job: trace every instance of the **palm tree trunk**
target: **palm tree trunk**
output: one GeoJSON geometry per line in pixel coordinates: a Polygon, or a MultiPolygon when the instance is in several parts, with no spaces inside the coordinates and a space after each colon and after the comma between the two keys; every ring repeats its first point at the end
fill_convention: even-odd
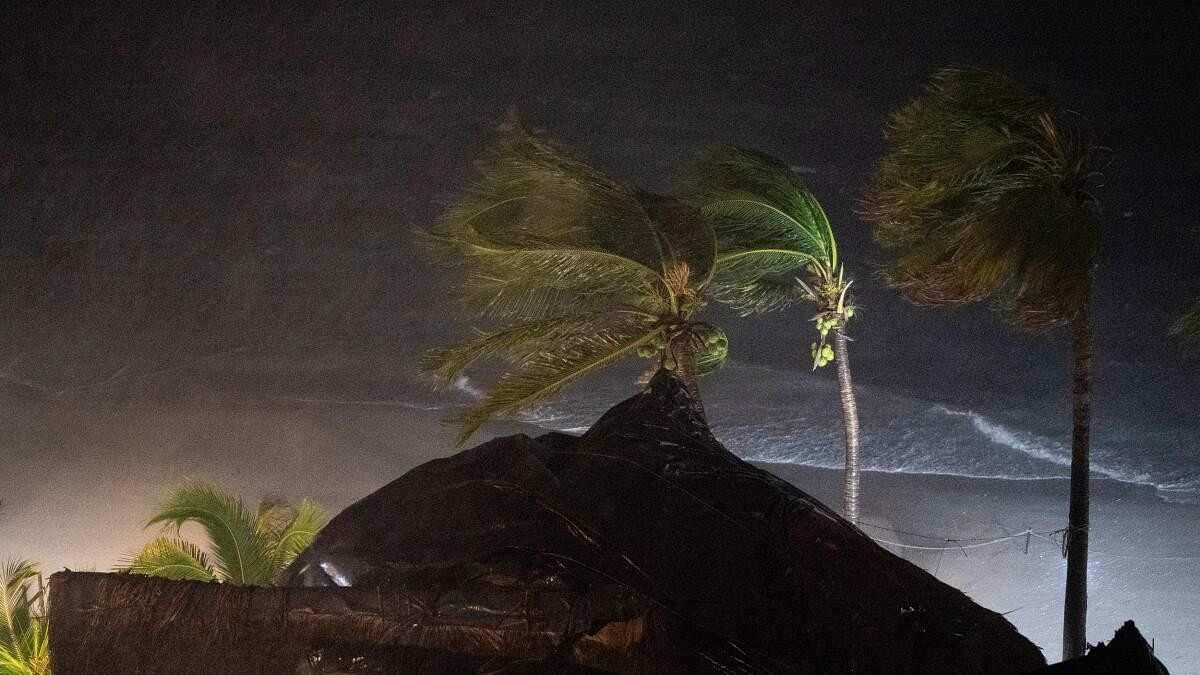
{"type": "Polygon", "coordinates": [[[686,389],[703,418],[704,410],[698,383],[698,376],[695,361],[695,354],[692,344],[692,336],[689,331],[683,330],[671,337],[668,343],[671,358],[675,365],[675,373],[683,383],[686,389]]]}
{"type": "Polygon", "coordinates": [[[1072,416],[1073,426],[1069,517],[1065,543],[1067,563],[1064,609],[1063,660],[1083,656],[1086,645],[1087,569],[1088,550],[1090,474],[1089,455],[1090,420],[1092,400],[1091,388],[1093,353],[1093,334],[1088,308],[1084,307],[1074,319],[1072,325],[1072,357],[1073,363],[1072,416]]]}
{"type": "Polygon", "coordinates": [[[860,463],[859,453],[860,433],[857,405],[853,390],[848,353],[848,338],[845,332],[845,319],[841,319],[833,330],[840,399],[842,407],[846,450],[843,502],[843,516],[856,526],[859,521],[860,463]]]}

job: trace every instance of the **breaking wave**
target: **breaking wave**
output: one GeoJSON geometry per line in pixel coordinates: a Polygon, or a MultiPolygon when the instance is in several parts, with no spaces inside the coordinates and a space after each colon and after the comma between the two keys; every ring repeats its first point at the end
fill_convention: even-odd
{"type": "MultiPolygon", "coordinates": [[[[1070,462],[1070,422],[1056,410],[970,410],[902,395],[880,387],[856,386],[859,401],[863,468],[876,471],[1020,480],[1068,478],[1070,462]]],[[[705,402],[714,433],[732,451],[748,461],[837,468],[843,463],[841,416],[835,381],[822,375],[733,362],[706,381],[705,402]]],[[[1093,476],[1155,487],[1163,499],[1200,504],[1200,471],[1190,446],[1192,435],[1186,428],[1168,432],[1144,429],[1127,420],[1095,420],[1091,458],[1093,476]]],[[[563,396],[522,416],[522,420],[560,431],[580,433],[609,406],[638,390],[627,372],[603,375],[566,391],[563,396]]],[[[455,386],[474,399],[483,392],[464,378],[455,386]]]]}

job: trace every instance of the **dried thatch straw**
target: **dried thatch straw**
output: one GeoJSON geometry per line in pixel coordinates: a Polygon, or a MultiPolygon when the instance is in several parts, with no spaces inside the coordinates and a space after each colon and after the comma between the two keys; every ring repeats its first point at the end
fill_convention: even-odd
{"type": "Polygon", "coordinates": [[[500,616],[462,612],[447,617],[431,610],[437,600],[396,590],[380,591],[352,588],[260,588],[170,580],[136,575],[62,572],[51,576],[51,665],[56,675],[129,673],[172,675],[203,673],[262,675],[327,672],[354,656],[360,673],[363,655],[383,672],[456,672],[459,668],[472,673],[483,662],[510,663],[528,658],[531,669],[505,670],[509,672],[597,672],[565,663],[545,671],[557,653],[574,662],[585,655],[590,662],[619,662],[630,653],[630,641],[640,639],[646,623],[641,618],[608,627],[590,636],[584,627],[537,612],[537,605],[550,606],[562,598],[543,598],[522,616],[500,616]]]}

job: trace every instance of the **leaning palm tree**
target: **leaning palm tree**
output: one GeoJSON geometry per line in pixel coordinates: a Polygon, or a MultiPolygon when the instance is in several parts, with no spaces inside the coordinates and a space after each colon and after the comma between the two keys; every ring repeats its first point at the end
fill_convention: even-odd
{"type": "Polygon", "coordinates": [[[491,416],[514,413],[541,403],[580,378],[631,354],[649,358],[679,375],[697,406],[700,402],[697,377],[722,364],[728,343],[721,329],[697,320],[712,278],[715,247],[713,230],[695,210],[676,200],[645,193],[613,179],[513,122],[482,166],[482,176],[462,200],[447,210],[435,230],[424,235],[429,246],[441,259],[466,271],[455,291],[465,309],[495,326],[466,340],[428,353],[422,366],[445,383],[457,380],[468,368],[493,359],[507,368],[482,403],[459,417],[461,444],[491,416]]]}
{"type": "Polygon", "coordinates": [[[1073,371],[1071,493],[1068,526],[1064,638],[1064,658],[1081,655],[1085,646],[1089,479],[1089,454],[1093,337],[1089,308],[1100,243],[1100,207],[1092,192],[1096,147],[1086,122],[1045,93],[1001,74],[973,68],[947,68],[935,74],[921,95],[893,116],[886,134],[888,148],[864,200],[864,212],[876,222],[876,238],[890,257],[883,271],[886,280],[914,302],[927,305],[956,305],[993,297],[1013,325],[1035,331],[1070,325],[1073,371]]]}
{"type": "Polygon", "coordinates": [[[718,242],[712,297],[745,315],[781,309],[804,299],[815,305],[817,338],[811,345],[814,369],[836,359],[845,436],[845,465],[843,513],[850,522],[858,523],[860,479],[859,422],[849,363],[847,325],[855,310],[847,293],[852,281],[846,278],[830,223],[818,201],[788,166],[766,154],[727,145],[703,154],[689,166],[682,193],[686,201],[697,206],[711,223],[718,242]],[[832,332],[833,346],[827,343],[832,332]]]}
{"type": "Polygon", "coordinates": [[[48,623],[44,589],[33,590],[33,582],[40,579],[37,567],[32,563],[22,560],[9,560],[0,566],[0,675],[46,675],[50,674],[49,659],[48,623]]]}
{"type": "Polygon", "coordinates": [[[264,498],[256,512],[251,512],[240,499],[205,483],[192,483],[173,490],[146,526],[163,524],[169,532],[152,540],[127,560],[123,571],[183,580],[220,581],[236,585],[267,586],[274,584],[281,574],[310,543],[327,521],[322,509],[310,500],[303,500],[297,508],[279,498],[264,498]],[[189,522],[200,525],[207,535],[210,545],[203,547],[180,537],[180,527],[189,522]]]}

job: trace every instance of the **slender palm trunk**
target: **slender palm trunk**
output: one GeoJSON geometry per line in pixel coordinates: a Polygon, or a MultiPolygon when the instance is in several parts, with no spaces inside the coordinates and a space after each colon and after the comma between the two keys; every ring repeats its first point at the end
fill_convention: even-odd
{"type": "Polygon", "coordinates": [[[1063,660],[1083,656],[1086,645],[1087,569],[1088,550],[1090,474],[1089,455],[1090,420],[1092,400],[1091,388],[1093,353],[1093,333],[1088,309],[1086,306],[1074,319],[1072,325],[1072,368],[1073,372],[1072,411],[1073,426],[1069,517],[1066,538],[1067,569],[1064,607],[1063,660]]]}
{"type": "Polygon", "coordinates": [[[845,331],[845,321],[843,318],[833,330],[835,353],[839,385],[839,393],[842,407],[846,448],[843,505],[843,516],[856,526],[859,521],[860,461],[859,455],[860,432],[856,399],[853,391],[848,351],[848,338],[845,331]]]}
{"type": "Polygon", "coordinates": [[[698,383],[698,375],[695,360],[695,354],[691,341],[691,332],[684,330],[671,337],[668,346],[671,358],[675,365],[675,373],[681,380],[700,413],[704,417],[704,410],[698,383]]]}

